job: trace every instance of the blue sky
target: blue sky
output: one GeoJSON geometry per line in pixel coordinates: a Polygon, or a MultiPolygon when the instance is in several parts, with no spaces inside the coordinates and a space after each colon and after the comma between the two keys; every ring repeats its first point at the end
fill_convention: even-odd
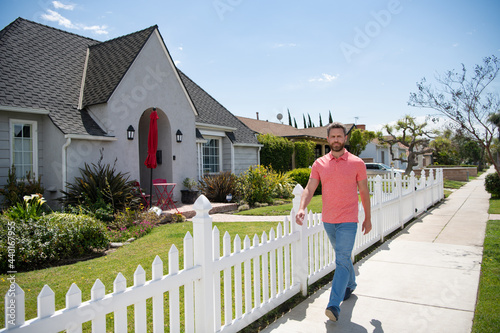
{"type": "MultiPolygon", "coordinates": [[[[319,114],[326,125],[330,110],[335,121],[363,124],[373,130],[409,114],[420,118],[430,111],[407,106],[409,94],[416,90],[416,82],[425,77],[432,82],[435,75],[453,69],[460,69],[462,62],[468,68],[480,63],[485,56],[500,56],[500,2],[496,0],[432,0],[329,0],[307,1],[193,0],[119,0],[56,1],[40,0],[0,0],[0,27],[4,27],[19,17],[81,35],[104,41],[157,25],[169,51],[179,68],[235,115],[255,118],[257,111],[261,120],[277,121],[278,113],[284,114],[283,122],[288,124],[287,109],[297,121],[299,128],[303,126],[302,116],[309,114],[315,124],[319,126],[319,114]]],[[[500,85],[497,81],[492,87],[498,92],[500,85]]]]}

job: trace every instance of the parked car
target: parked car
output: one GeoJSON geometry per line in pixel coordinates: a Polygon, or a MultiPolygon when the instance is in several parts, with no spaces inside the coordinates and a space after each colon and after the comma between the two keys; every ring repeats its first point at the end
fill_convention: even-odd
{"type": "Polygon", "coordinates": [[[389,166],[381,163],[365,163],[367,170],[367,176],[372,176],[390,174],[392,170],[394,173],[394,175],[398,174],[398,173],[402,175],[404,174],[404,170],[400,169],[393,169],[389,166]]]}

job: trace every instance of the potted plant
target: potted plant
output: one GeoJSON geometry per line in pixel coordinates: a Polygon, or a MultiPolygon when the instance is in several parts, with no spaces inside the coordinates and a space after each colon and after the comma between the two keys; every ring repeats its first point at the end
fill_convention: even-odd
{"type": "Polygon", "coordinates": [[[181,190],[181,202],[185,204],[193,204],[198,197],[200,192],[197,188],[198,188],[198,184],[197,183],[194,179],[190,178],[185,178],[183,182],[184,190],[181,190]]]}

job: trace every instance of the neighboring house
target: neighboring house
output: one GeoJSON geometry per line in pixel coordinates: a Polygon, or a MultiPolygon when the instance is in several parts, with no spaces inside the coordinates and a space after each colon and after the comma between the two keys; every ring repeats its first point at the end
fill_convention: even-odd
{"type": "Polygon", "coordinates": [[[392,149],[394,157],[404,156],[405,159],[407,155],[406,149],[407,148],[400,144],[395,144],[390,148],[388,144],[380,143],[378,139],[374,139],[368,144],[363,152],[358,156],[366,162],[382,163],[387,165],[392,166],[397,169],[405,169],[407,164],[406,162],[402,162],[398,160],[393,160],[390,149],[392,149]]]}
{"type": "MultiPolygon", "coordinates": [[[[236,117],[251,129],[257,133],[262,134],[271,134],[289,139],[291,141],[296,141],[305,140],[312,141],[316,144],[315,151],[315,158],[321,157],[331,150],[327,141],[327,126],[298,129],[293,126],[244,117],[236,117]]],[[[365,125],[344,124],[348,132],[348,136],[353,129],[356,128],[365,129],[365,125]]],[[[295,168],[295,159],[292,159],[292,168],[295,168]]],[[[348,144],[345,145],[348,149],[348,144]]]]}
{"type": "Polygon", "coordinates": [[[179,200],[182,181],[187,177],[199,179],[203,174],[224,171],[239,173],[259,163],[259,144],[253,132],[176,67],[156,26],[104,42],[98,41],[19,18],[0,31],[0,187],[6,183],[9,167],[15,164],[18,177],[23,177],[28,170],[41,177],[46,199],[53,200],[60,196],[60,191],[79,174],[85,163],[96,163],[103,149],[104,163],[112,164],[116,161],[116,170],[129,173],[131,180],[137,179],[148,192],[151,174],[144,164],[147,154],[147,140],[151,111],[156,107],[158,114],[158,148],[161,152],[162,162],[153,172],[153,178],[164,178],[178,184],[174,192],[174,198],[179,200]],[[127,128],[136,130],[134,140],[127,139],[127,128]],[[182,133],[182,142],[176,142],[176,134],[182,133]]]}

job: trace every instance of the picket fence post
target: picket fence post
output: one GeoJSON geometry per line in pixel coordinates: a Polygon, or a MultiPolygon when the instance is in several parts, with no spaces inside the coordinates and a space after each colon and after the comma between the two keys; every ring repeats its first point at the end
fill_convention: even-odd
{"type": "Polygon", "coordinates": [[[398,211],[398,218],[401,225],[401,229],[404,229],[404,224],[403,219],[404,213],[402,205],[403,200],[402,199],[403,194],[402,185],[402,176],[399,172],[396,176],[396,185],[397,199],[399,203],[397,207],[398,211]]]}
{"type": "Polygon", "coordinates": [[[409,185],[412,192],[412,218],[413,218],[417,215],[416,212],[416,190],[417,190],[416,186],[416,182],[415,175],[414,171],[411,171],[410,174],[410,183],[409,185]]]}
{"type": "Polygon", "coordinates": [[[309,218],[306,209],[304,220],[301,226],[296,223],[296,214],[299,210],[301,198],[304,190],[300,184],[297,184],[292,193],[294,195],[293,206],[291,213],[292,228],[292,232],[298,231],[300,236],[299,241],[295,244],[292,263],[292,283],[298,282],[300,285],[300,289],[303,296],[307,296],[307,290],[308,284],[307,280],[308,276],[308,258],[307,239],[304,238],[304,232],[308,224],[309,218]]]}
{"type": "Polygon", "coordinates": [[[195,202],[193,206],[196,213],[192,220],[193,224],[194,266],[200,266],[202,271],[202,275],[201,279],[195,282],[195,330],[199,332],[209,331],[215,331],[215,321],[214,323],[215,312],[214,305],[214,291],[212,261],[212,250],[213,246],[212,241],[212,218],[209,216],[209,212],[212,207],[208,199],[202,194],[195,202]]]}
{"type": "Polygon", "coordinates": [[[375,177],[374,194],[375,198],[375,202],[377,206],[377,210],[376,231],[380,233],[380,241],[384,243],[383,222],[383,216],[382,205],[383,201],[382,178],[379,174],[375,177]]]}

